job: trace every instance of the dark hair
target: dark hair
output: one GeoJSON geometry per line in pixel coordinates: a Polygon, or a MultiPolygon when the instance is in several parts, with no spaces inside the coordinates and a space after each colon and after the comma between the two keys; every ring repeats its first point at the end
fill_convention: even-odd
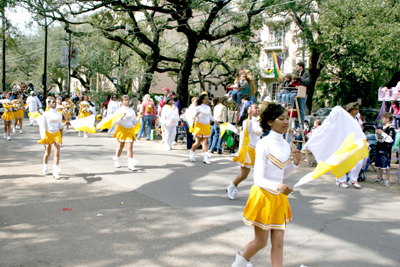
{"type": "Polygon", "coordinates": [[[220,99],[218,98],[213,98],[212,101],[214,105],[214,108],[220,101],[220,99]]]}
{"type": "Polygon", "coordinates": [[[204,99],[205,99],[205,97],[209,96],[205,94],[201,94],[198,99],[197,102],[197,104],[198,106],[202,104],[204,99]]]}
{"type": "Polygon", "coordinates": [[[392,113],[388,112],[386,112],[382,114],[382,117],[384,117],[390,120],[394,119],[393,118],[393,117],[392,113]]]}
{"type": "Polygon", "coordinates": [[[172,99],[175,103],[178,99],[177,94],[176,96],[175,94],[171,96],[172,99]]]}
{"type": "Polygon", "coordinates": [[[393,103],[398,109],[399,107],[399,102],[398,101],[394,101],[393,103]]]}
{"type": "Polygon", "coordinates": [[[297,65],[303,67],[304,70],[305,67],[305,63],[303,62],[298,62],[297,65]]]}
{"type": "Polygon", "coordinates": [[[241,126],[242,126],[244,120],[248,119],[249,111],[249,110],[251,107],[251,105],[248,106],[244,109],[239,121],[238,120],[238,125],[241,126]]]}
{"type": "Polygon", "coordinates": [[[265,133],[266,132],[270,130],[272,129],[268,123],[268,121],[273,121],[275,120],[283,114],[286,110],[285,108],[278,104],[272,103],[270,103],[266,109],[261,115],[260,113],[260,125],[265,133]]]}
{"type": "Polygon", "coordinates": [[[248,101],[249,101],[250,97],[251,96],[249,96],[245,95],[247,96],[243,96],[240,98],[248,101]]]}
{"type": "Polygon", "coordinates": [[[107,101],[111,99],[111,95],[109,93],[106,98],[107,100],[107,101]]]}

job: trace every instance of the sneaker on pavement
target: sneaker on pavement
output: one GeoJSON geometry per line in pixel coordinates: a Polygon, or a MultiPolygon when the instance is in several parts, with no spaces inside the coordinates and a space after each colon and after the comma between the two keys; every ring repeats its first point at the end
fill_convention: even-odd
{"type": "Polygon", "coordinates": [[[16,133],[16,129],[14,127],[12,132],[15,133],[16,133]]]}
{"type": "Polygon", "coordinates": [[[11,137],[9,135],[7,138],[8,141],[11,141],[11,137]]]}
{"type": "Polygon", "coordinates": [[[88,138],[88,135],[86,134],[85,133],[84,138],[88,138]]]}
{"type": "Polygon", "coordinates": [[[115,166],[116,168],[120,168],[119,157],[115,156],[114,155],[113,159],[115,162],[115,166]]]}
{"type": "Polygon", "coordinates": [[[385,180],[383,184],[383,186],[390,186],[391,184],[392,183],[388,180],[385,180]]]}
{"type": "Polygon", "coordinates": [[[49,174],[48,171],[48,165],[47,164],[43,164],[43,169],[42,170],[43,174],[48,175],[49,174]]]}
{"type": "Polygon", "coordinates": [[[23,132],[24,131],[20,130],[20,134],[23,134],[23,132]]]}
{"type": "Polygon", "coordinates": [[[343,188],[348,188],[348,185],[344,183],[338,182],[336,182],[336,185],[343,188]]]}
{"type": "Polygon", "coordinates": [[[5,132],[4,134],[4,139],[8,138],[7,137],[7,134],[5,132]]]}
{"type": "Polygon", "coordinates": [[[228,193],[228,198],[232,200],[236,199],[235,198],[238,194],[238,192],[237,187],[236,187],[233,184],[229,185],[226,189],[227,195],[228,193]]]}
{"type": "Polygon", "coordinates": [[[380,183],[381,181],[382,180],[378,178],[376,179],[371,181],[371,183],[380,183]]]}
{"type": "Polygon", "coordinates": [[[355,187],[353,188],[360,189],[361,188],[361,184],[360,186],[357,182],[353,183],[350,183],[355,187]]]}
{"type": "Polygon", "coordinates": [[[173,145],[177,145],[179,144],[175,141],[171,144],[173,145]]]}
{"type": "Polygon", "coordinates": [[[80,131],[78,135],[80,138],[82,135],[80,131]]]}

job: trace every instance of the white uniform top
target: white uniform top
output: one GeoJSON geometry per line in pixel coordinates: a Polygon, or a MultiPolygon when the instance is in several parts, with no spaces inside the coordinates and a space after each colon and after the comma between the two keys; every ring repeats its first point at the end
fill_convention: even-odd
{"type": "Polygon", "coordinates": [[[89,105],[91,106],[91,110],[93,115],[96,115],[96,110],[95,103],[91,102],[89,102],[89,105]],[[90,104],[93,104],[93,106],[91,105],[90,104]]]}
{"type": "Polygon", "coordinates": [[[254,171],[254,184],[264,189],[268,189],[278,191],[277,186],[282,183],[284,179],[288,177],[297,167],[294,163],[290,161],[290,145],[283,139],[283,135],[271,130],[268,136],[265,137],[258,142],[256,146],[256,155],[254,171]]]}
{"type": "Polygon", "coordinates": [[[211,109],[208,105],[202,104],[201,105],[196,107],[195,110],[192,115],[193,117],[194,118],[199,111],[200,113],[197,120],[200,124],[202,124],[206,125],[210,123],[210,119],[214,121],[216,121],[214,117],[211,114],[211,109]]]}
{"type": "Polygon", "coordinates": [[[116,110],[115,114],[119,113],[122,114],[126,114],[126,116],[121,120],[117,121],[116,125],[118,124],[123,127],[127,129],[129,129],[135,126],[139,121],[140,120],[136,118],[136,114],[134,110],[128,107],[124,106],[123,106],[116,110]]]}
{"type": "Polygon", "coordinates": [[[179,115],[177,107],[174,105],[165,105],[162,110],[160,119],[162,124],[166,126],[167,127],[174,127],[178,126],[179,119],[179,115]]]}
{"type": "Polygon", "coordinates": [[[118,101],[114,101],[112,100],[108,103],[107,112],[107,116],[110,116],[114,114],[120,107],[120,103],[118,101]]]}
{"type": "Polygon", "coordinates": [[[43,119],[44,124],[44,126],[43,124],[45,130],[52,133],[56,133],[61,129],[65,126],[64,125],[62,122],[62,115],[59,113],[54,109],[50,108],[48,111],[44,112],[43,116],[44,120],[43,119]]]}
{"type": "Polygon", "coordinates": [[[42,105],[40,101],[37,96],[29,96],[26,101],[27,107],[28,107],[30,112],[32,112],[37,111],[38,107],[42,108],[42,105]]]}
{"type": "MultiPolygon", "coordinates": [[[[252,118],[249,123],[248,126],[248,131],[250,139],[250,145],[255,148],[257,144],[257,143],[260,139],[260,138],[263,134],[262,128],[257,120],[257,117],[252,116],[252,118]]],[[[244,120],[242,125],[243,129],[245,129],[248,119],[244,120]]]]}

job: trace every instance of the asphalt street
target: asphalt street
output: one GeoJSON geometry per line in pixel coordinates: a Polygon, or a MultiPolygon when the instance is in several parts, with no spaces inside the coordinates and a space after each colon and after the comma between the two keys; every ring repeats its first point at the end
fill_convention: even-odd
{"type": "MultiPolygon", "coordinates": [[[[64,145],[61,150],[61,180],[56,180],[50,175],[42,175],[43,146],[38,144],[39,130],[37,126],[25,126],[23,134],[12,134],[12,141],[0,140],[0,266],[89,266],[93,267],[114,266],[188,266],[193,267],[210,266],[231,266],[237,251],[242,250],[254,236],[252,228],[244,225],[241,218],[253,180],[251,171],[249,178],[240,185],[238,198],[232,201],[228,199],[224,189],[241,170],[228,153],[213,156],[210,160],[212,165],[203,164],[200,151],[196,155],[197,162],[190,162],[187,157],[188,153],[184,145],[174,146],[172,151],[165,151],[164,145],[156,141],[140,141],[134,144],[134,158],[138,160],[138,172],[128,171],[125,149],[121,158],[121,168],[116,169],[112,160],[117,144],[116,140],[107,137],[106,133],[97,133],[86,139],[79,137],[76,131],[64,135],[64,145]]],[[[397,248],[400,243],[400,189],[395,173],[391,177],[393,185],[389,188],[367,182],[361,183],[362,189],[349,188],[345,189],[335,186],[334,176],[328,174],[298,188],[289,196],[293,217],[285,233],[284,266],[328,267],[333,266],[353,267],[368,266],[400,266],[400,255],[397,248]]],[[[270,243],[269,245],[252,258],[253,267],[270,266],[270,243]]],[[[313,169],[303,161],[300,167],[286,181],[290,186],[313,169]]],[[[367,180],[376,178],[376,172],[367,172],[367,180]]],[[[50,172],[53,168],[51,155],[50,172]]]]}

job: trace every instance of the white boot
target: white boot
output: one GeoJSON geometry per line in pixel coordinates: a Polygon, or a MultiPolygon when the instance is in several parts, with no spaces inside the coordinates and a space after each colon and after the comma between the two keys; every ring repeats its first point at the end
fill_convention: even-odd
{"type": "Polygon", "coordinates": [[[238,193],[237,187],[232,183],[227,187],[226,191],[228,195],[229,199],[234,200],[238,193]]]}
{"type": "Polygon", "coordinates": [[[62,172],[61,169],[57,166],[59,165],[53,165],[53,177],[58,180],[59,178],[60,180],[60,173],[62,172]]]}
{"type": "Polygon", "coordinates": [[[243,252],[238,251],[236,255],[236,257],[235,261],[232,265],[232,267],[253,267],[253,265],[251,263],[241,256],[241,253],[243,252]]]}
{"type": "Polygon", "coordinates": [[[132,158],[128,158],[128,169],[134,171],[139,170],[134,166],[138,164],[138,161],[132,158]]]}
{"type": "Polygon", "coordinates": [[[190,150],[189,156],[189,160],[193,162],[197,161],[195,159],[195,152],[192,150],[190,150]]]}
{"type": "Polygon", "coordinates": [[[208,153],[209,152],[204,152],[203,155],[204,156],[203,161],[204,163],[210,165],[211,163],[208,158],[209,158],[208,153]]]}
{"type": "Polygon", "coordinates": [[[119,157],[115,156],[114,155],[113,159],[115,162],[115,166],[116,168],[120,168],[119,157]]]}
{"type": "Polygon", "coordinates": [[[43,165],[43,169],[42,172],[46,175],[50,174],[48,172],[48,165],[44,163],[43,165]]]}

